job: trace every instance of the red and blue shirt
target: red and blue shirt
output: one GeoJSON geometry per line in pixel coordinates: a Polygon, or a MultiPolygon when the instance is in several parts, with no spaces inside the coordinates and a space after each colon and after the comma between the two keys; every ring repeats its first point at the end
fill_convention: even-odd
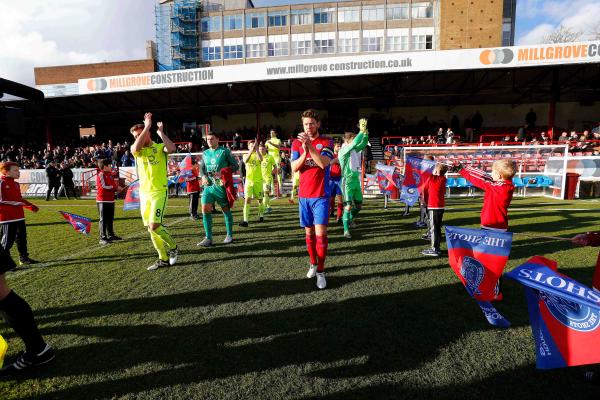
{"type": "MultiPolygon", "coordinates": [[[[300,176],[298,198],[312,198],[329,197],[330,166],[327,166],[323,169],[318,166],[316,162],[312,159],[310,154],[307,154],[304,164],[299,168],[300,176]]],[[[325,156],[329,158],[333,158],[333,140],[326,137],[320,136],[312,140],[312,145],[319,151],[320,155],[325,156]]],[[[300,158],[304,151],[302,144],[299,140],[295,140],[292,144],[292,149],[291,160],[294,161],[300,158]]]]}

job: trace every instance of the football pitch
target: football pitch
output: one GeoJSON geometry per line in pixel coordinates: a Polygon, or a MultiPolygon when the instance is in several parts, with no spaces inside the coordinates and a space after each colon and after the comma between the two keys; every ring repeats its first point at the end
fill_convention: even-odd
{"type": "MultiPolygon", "coordinates": [[[[505,331],[491,327],[451,270],[446,257],[432,258],[420,254],[428,245],[414,226],[419,209],[413,208],[409,217],[402,217],[403,205],[393,204],[385,211],[381,200],[367,200],[351,240],[344,240],[341,225],[330,225],[326,290],[317,290],[314,279],[305,279],[308,264],[303,229],[299,228],[297,206],[274,200],[272,213],[259,225],[254,208],[249,228],[239,228],[242,206],[238,200],[234,209],[235,225],[234,243],[223,246],[224,224],[221,215],[215,215],[214,248],[206,249],[195,246],[202,238],[200,223],[187,218],[187,199],[170,199],[166,222],[181,250],[178,265],[148,273],[146,269],[157,257],[137,211],[122,212],[122,202],[117,203],[115,232],[127,240],[102,247],[98,243],[97,211],[95,201],[33,201],[41,207],[39,214],[27,213],[30,256],[45,263],[7,274],[9,285],[31,304],[43,335],[57,349],[56,361],[41,370],[0,382],[0,399],[484,399],[584,399],[597,397],[598,387],[579,380],[579,368],[537,371],[523,287],[512,281],[504,280],[504,300],[495,306],[513,325],[505,331]],[[90,237],[78,234],[60,217],[59,209],[95,219],[90,237]]],[[[568,242],[536,238],[535,234],[567,237],[600,228],[600,202],[514,198],[509,214],[511,231],[533,235],[515,235],[507,269],[514,268],[532,256],[543,255],[558,261],[560,271],[589,286],[599,249],[574,247],[568,242]]],[[[482,198],[448,200],[443,223],[455,226],[478,227],[482,198]]],[[[8,361],[24,348],[21,342],[5,324],[0,324],[0,332],[9,342],[8,361]]]]}

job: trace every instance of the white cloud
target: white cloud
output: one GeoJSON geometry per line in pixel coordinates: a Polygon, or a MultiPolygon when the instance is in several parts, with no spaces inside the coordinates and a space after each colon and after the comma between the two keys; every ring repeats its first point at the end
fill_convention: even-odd
{"type": "Polygon", "coordinates": [[[106,0],[92,2],[88,0],[30,0],[26,1],[0,1],[0,15],[5,16],[0,27],[0,36],[2,43],[0,58],[0,76],[12,80],[29,85],[34,85],[34,67],[113,61],[145,57],[144,39],[153,39],[151,21],[143,21],[145,28],[132,31],[131,23],[123,23],[128,20],[139,19],[139,13],[151,14],[151,8],[140,9],[141,0],[129,1],[126,5],[119,1],[106,0]]]}
{"type": "Polygon", "coordinates": [[[525,18],[535,18],[540,20],[541,22],[523,35],[518,40],[519,45],[539,44],[544,42],[544,37],[561,25],[584,33],[581,40],[586,40],[590,38],[589,33],[592,26],[597,23],[597,16],[600,15],[600,3],[596,0],[577,0],[553,1],[525,0],[522,11],[525,15],[525,18]],[[533,7],[527,11],[526,7],[533,7]]]}
{"type": "Polygon", "coordinates": [[[542,24],[537,26],[526,34],[520,37],[517,44],[520,45],[527,45],[543,43],[544,41],[544,37],[548,34],[552,32],[555,28],[552,24],[542,24]]]}

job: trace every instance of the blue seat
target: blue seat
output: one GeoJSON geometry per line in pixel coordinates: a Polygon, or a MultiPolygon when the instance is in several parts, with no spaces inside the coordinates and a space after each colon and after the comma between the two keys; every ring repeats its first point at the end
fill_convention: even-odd
{"type": "Polygon", "coordinates": [[[554,184],[553,180],[550,177],[546,176],[540,176],[540,177],[542,180],[542,187],[548,187],[554,184]]]}
{"type": "Polygon", "coordinates": [[[542,187],[541,184],[543,178],[538,176],[532,176],[523,179],[524,183],[525,183],[525,187],[530,188],[538,188],[542,187]]]}
{"type": "Polygon", "coordinates": [[[454,188],[458,187],[457,183],[457,179],[455,178],[448,178],[446,183],[446,187],[449,188],[454,188]]]}
{"type": "Polygon", "coordinates": [[[513,177],[513,183],[516,188],[522,188],[526,185],[525,184],[521,178],[517,177],[513,177]]]}

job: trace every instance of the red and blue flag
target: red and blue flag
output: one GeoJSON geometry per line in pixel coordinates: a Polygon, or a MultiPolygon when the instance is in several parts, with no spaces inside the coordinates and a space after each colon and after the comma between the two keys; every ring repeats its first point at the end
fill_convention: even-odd
{"type": "Polygon", "coordinates": [[[139,184],[139,180],[136,180],[129,185],[124,201],[123,207],[124,211],[128,211],[138,209],[140,208],[139,184]]]}
{"type": "Polygon", "coordinates": [[[188,154],[179,164],[178,168],[179,172],[179,177],[183,179],[186,178],[193,176],[193,164],[192,155],[188,154]]]}
{"type": "Polygon", "coordinates": [[[412,156],[406,156],[405,172],[405,176],[401,186],[400,200],[411,206],[416,203],[425,184],[431,175],[435,165],[435,161],[420,158],[412,156]]]}
{"type": "Polygon", "coordinates": [[[490,324],[500,327],[509,327],[511,323],[501,315],[490,302],[501,295],[498,289],[498,282],[509,256],[512,243],[512,233],[497,231],[446,226],[445,228],[448,251],[449,263],[452,269],[463,284],[469,295],[476,300],[490,324]]]}
{"type": "Polygon", "coordinates": [[[65,220],[69,222],[75,230],[83,234],[88,235],[91,230],[91,223],[92,225],[91,219],[78,215],[62,211],[59,211],[65,220]]]}
{"type": "Polygon", "coordinates": [[[600,363],[600,291],[588,287],[558,272],[556,262],[537,255],[505,275],[524,285],[533,336],[535,343],[537,369],[548,369],[600,363]]]}
{"type": "Polygon", "coordinates": [[[386,194],[391,195],[392,191],[394,191],[400,188],[402,180],[400,175],[396,171],[396,167],[393,165],[376,164],[376,168],[377,172],[376,175],[376,179],[382,194],[386,194]]]}

